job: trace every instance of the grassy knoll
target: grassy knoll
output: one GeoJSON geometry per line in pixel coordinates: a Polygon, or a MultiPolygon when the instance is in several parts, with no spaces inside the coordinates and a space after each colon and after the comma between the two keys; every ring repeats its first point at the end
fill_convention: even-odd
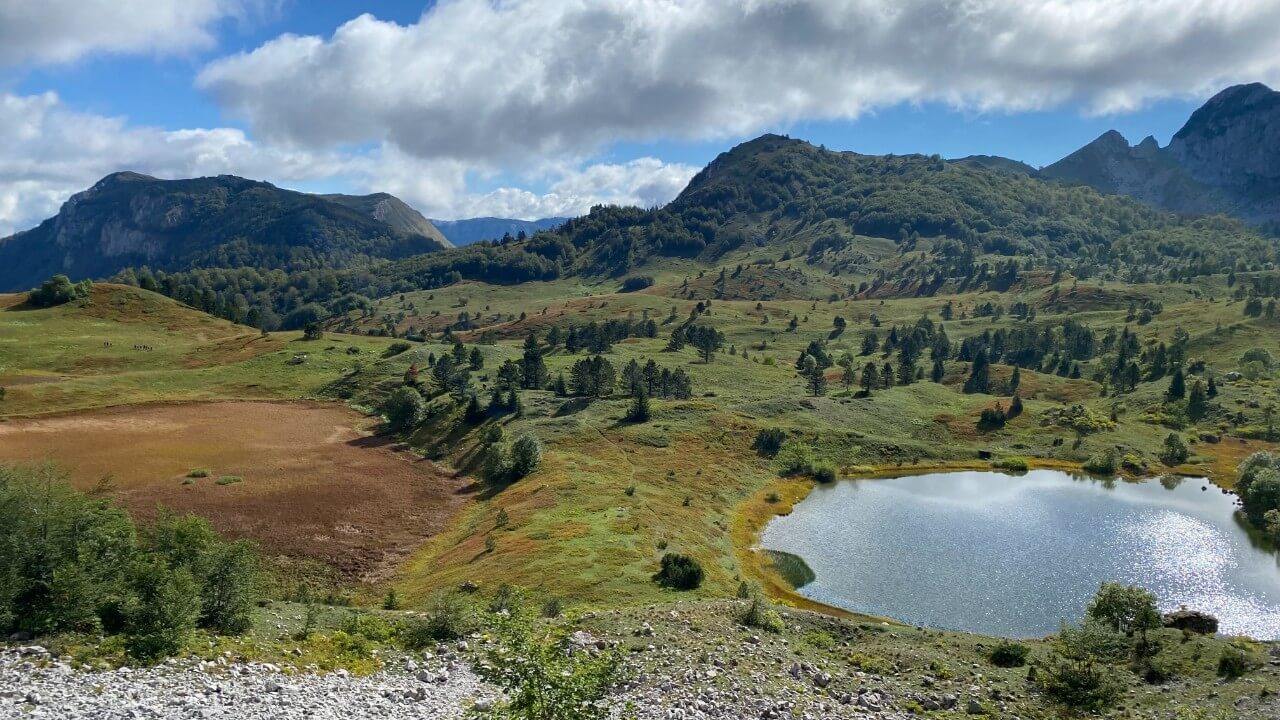
{"type": "Polygon", "coordinates": [[[337,336],[315,341],[303,341],[300,333],[275,333],[264,336],[255,330],[220,320],[153,293],[129,287],[99,284],[86,303],[75,302],[46,309],[29,309],[18,295],[0,296],[0,386],[7,388],[0,415],[21,416],[145,402],[234,399],[300,398],[308,397],[361,362],[373,362],[390,341],[379,338],[337,336]],[[290,362],[297,354],[307,354],[306,361],[295,365],[290,362]]]}

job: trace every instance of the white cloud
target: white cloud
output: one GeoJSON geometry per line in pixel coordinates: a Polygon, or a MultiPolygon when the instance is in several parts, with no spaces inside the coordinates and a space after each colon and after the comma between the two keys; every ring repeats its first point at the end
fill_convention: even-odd
{"type": "Polygon", "coordinates": [[[353,159],[332,153],[260,146],[238,129],[220,128],[169,131],[128,125],[123,119],[76,112],[67,108],[54,93],[29,96],[0,94],[0,136],[7,140],[0,144],[0,238],[53,214],[71,194],[85,188],[108,173],[127,169],[163,177],[182,177],[231,173],[286,182],[338,176],[353,169],[353,159]]]}
{"type": "Polygon", "coordinates": [[[213,43],[212,26],[224,18],[243,15],[261,0],[0,0],[0,66],[45,64],[69,62],[93,53],[176,52],[210,47],[213,43]]]}
{"type": "Polygon", "coordinates": [[[418,157],[486,164],[538,163],[560,153],[581,159],[620,139],[736,137],[797,120],[853,118],[871,108],[905,102],[935,101],[977,110],[1027,110],[1076,101],[1097,112],[1123,111],[1160,97],[1202,95],[1229,82],[1280,79],[1280,3],[1271,0],[669,0],[443,0],[412,25],[403,26],[365,15],[340,26],[330,39],[284,35],[255,50],[215,61],[202,70],[198,83],[263,137],[314,146],[338,143],[387,143],[418,157]]]}
{"type": "Polygon", "coordinates": [[[429,216],[452,218],[488,214],[522,218],[580,214],[596,203],[659,204],[674,198],[696,169],[645,158],[624,163],[547,168],[521,179],[550,186],[543,196],[511,187],[480,195],[468,191],[468,165],[454,160],[421,160],[389,145],[365,151],[310,150],[255,142],[238,129],[226,128],[169,130],[129,125],[124,119],[77,112],[66,107],[54,93],[28,96],[0,94],[0,150],[0,238],[31,226],[54,213],[70,195],[86,188],[108,173],[127,169],[166,178],[229,174],[267,180],[285,187],[316,184],[361,192],[390,191],[429,216]]]}
{"type": "Polygon", "coordinates": [[[567,217],[585,214],[593,205],[606,204],[651,207],[666,204],[683,189],[699,168],[677,163],[669,164],[653,157],[645,157],[618,164],[602,163],[579,168],[563,168],[557,171],[547,193],[537,194],[521,188],[505,187],[477,196],[470,196],[453,213],[461,217],[491,216],[530,219],[549,217],[567,217]]]}

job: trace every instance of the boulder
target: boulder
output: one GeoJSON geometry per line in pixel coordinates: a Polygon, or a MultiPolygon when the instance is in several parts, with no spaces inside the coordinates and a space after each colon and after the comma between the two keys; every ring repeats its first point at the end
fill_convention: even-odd
{"type": "Polygon", "coordinates": [[[1219,626],[1219,620],[1214,616],[1205,612],[1184,608],[1168,613],[1162,616],[1162,623],[1165,627],[1209,635],[1216,634],[1219,626]]]}

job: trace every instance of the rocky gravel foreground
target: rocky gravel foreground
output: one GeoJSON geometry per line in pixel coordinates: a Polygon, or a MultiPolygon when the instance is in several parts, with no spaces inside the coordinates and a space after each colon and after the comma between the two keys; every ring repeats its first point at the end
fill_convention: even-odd
{"type": "Polygon", "coordinates": [[[403,660],[397,668],[359,678],[346,672],[288,674],[275,665],[263,663],[235,663],[221,657],[218,662],[175,660],[154,668],[124,668],[102,672],[80,670],[49,656],[41,647],[29,647],[0,651],[0,718],[56,718],[60,720],[224,719],[267,720],[306,718],[311,720],[379,718],[397,719],[458,718],[478,702],[482,708],[496,696],[494,689],[484,686],[456,656],[403,660]]]}
{"type": "MultiPolygon", "coordinates": [[[[224,657],[217,661],[171,660],[157,667],[97,671],[75,668],[36,645],[0,650],[0,718],[56,718],[60,720],[179,720],[217,718],[241,720],[354,720],[373,717],[393,720],[462,718],[472,709],[485,710],[499,697],[497,690],[477,679],[461,653],[446,647],[443,652],[402,658],[391,667],[368,676],[354,676],[344,671],[295,674],[270,663],[238,663],[224,657]]],[[[612,701],[620,718],[625,707],[636,720],[697,720],[703,718],[824,718],[828,717],[893,719],[900,716],[878,708],[879,698],[832,698],[830,704],[818,703],[811,710],[793,714],[796,697],[763,693],[736,684],[719,690],[695,677],[647,676],[647,682],[631,682],[612,701]]],[[[713,665],[706,673],[712,679],[717,674],[713,665]]]]}

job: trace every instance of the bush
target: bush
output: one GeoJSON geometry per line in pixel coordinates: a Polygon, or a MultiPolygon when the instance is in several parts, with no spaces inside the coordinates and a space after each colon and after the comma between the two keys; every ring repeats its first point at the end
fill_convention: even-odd
{"type": "Polygon", "coordinates": [[[1101,664],[1090,658],[1071,658],[1055,652],[1038,670],[1036,678],[1045,694],[1057,701],[1077,711],[1102,711],[1114,704],[1123,690],[1114,669],[1101,664]]]}
{"type": "Polygon", "coordinates": [[[257,554],[252,542],[224,543],[202,518],[163,513],[151,527],[138,534],[129,516],[106,500],[84,496],[71,489],[65,475],[48,466],[40,468],[0,467],[0,633],[21,630],[39,633],[70,631],[125,633],[125,649],[138,660],[154,661],[181,648],[191,630],[199,626],[224,634],[246,631],[259,590],[257,554]]]}
{"type": "Polygon", "coordinates": [[[220,477],[215,481],[215,485],[224,486],[238,483],[242,481],[242,477],[233,475],[225,475],[220,477]]]}
{"type": "Polygon", "coordinates": [[[1249,672],[1252,665],[1247,653],[1242,649],[1234,647],[1224,647],[1220,655],[1217,670],[1218,674],[1224,678],[1233,679],[1241,677],[1249,672]]]}
{"type": "Polygon", "coordinates": [[[783,445],[786,439],[786,434],[783,430],[776,428],[761,429],[757,434],[753,443],[753,448],[760,454],[767,457],[771,457],[775,456],[783,445]]]}
{"type": "Polygon", "coordinates": [[[1000,458],[993,463],[993,467],[1013,472],[1026,472],[1029,468],[1029,462],[1027,458],[1020,456],[1006,456],[1000,458]]]}
{"type": "Polygon", "coordinates": [[[458,591],[446,591],[434,594],[429,601],[424,616],[403,620],[395,633],[401,645],[411,650],[420,650],[439,642],[453,640],[472,632],[475,626],[474,615],[467,601],[458,591]]]}
{"type": "Polygon", "coordinates": [[[622,282],[622,292],[636,292],[648,288],[654,284],[654,278],[650,276],[632,276],[625,278],[622,282]]]}
{"type": "Polygon", "coordinates": [[[134,566],[130,584],[135,596],[130,600],[126,616],[126,649],[133,658],[146,662],[153,662],[178,652],[196,626],[200,613],[200,596],[197,583],[185,567],[170,568],[158,556],[141,560],[134,566]]]}
{"type": "Polygon", "coordinates": [[[41,308],[59,305],[78,299],[87,298],[92,288],[92,281],[85,280],[78,283],[72,283],[66,275],[59,274],[43,282],[39,288],[33,290],[29,293],[27,302],[32,306],[41,308]]]}
{"type": "Polygon", "coordinates": [[[185,476],[189,478],[207,478],[210,474],[210,470],[206,468],[196,468],[189,471],[185,476]]]}
{"type": "Polygon", "coordinates": [[[773,633],[780,633],[785,629],[784,624],[780,616],[776,611],[772,610],[759,594],[753,594],[749,602],[739,615],[739,620],[743,625],[773,633]]]}
{"type": "Polygon", "coordinates": [[[998,667],[1006,668],[1019,667],[1025,665],[1030,652],[1030,647],[1010,640],[1001,640],[990,652],[988,656],[991,663],[998,667]]]}
{"type": "Polygon", "coordinates": [[[774,457],[774,464],[778,473],[783,476],[799,475],[809,473],[813,467],[814,461],[811,448],[806,444],[797,440],[786,440],[774,457]]]}
{"type": "Polygon", "coordinates": [[[679,590],[692,590],[700,586],[704,578],[704,571],[700,564],[693,558],[678,553],[667,553],[662,557],[660,571],[654,575],[654,580],[664,587],[679,590]]]}
{"type": "Polygon", "coordinates": [[[426,401],[414,387],[402,386],[392,392],[382,406],[382,413],[387,419],[388,426],[394,431],[404,431],[412,429],[422,422],[426,415],[426,401]]]}
{"type": "Polygon", "coordinates": [[[1143,588],[1136,586],[1128,586],[1112,582],[1103,582],[1085,611],[1088,617],[1109,627],[1111,630],[1131,636],[1136,632],[1143,632],[1161,627],[1161,616],[1157,606],[1155,596],[1143,588]]]}
{"type": "Polygon", "coordinates": [[[883,676],[892,673],[894,669],[892,663],[886,658],[876,655],[872,655],[859,652],[853,652],[848,658],[848,662],[855,667],[869,674],[883,676]]]}
{"type": "Polygon", "coordinates": [[[512,720],[602,720],[610,716],[611,709],[604,700],[619,678],[621,659],[616,651],[587,652],[572,643],[563,630],[543,628],[517,607],[513,612],[493,615],[488,631],[494,641],[485,647],[485,658],[473,666],[480,677],[502,689],[504,699],[495,709],[495,716],[512,720]]]}
{"type": "Polygon", "coordinates": [[[411,349],[410,343],[401,341],[391,343],[380,355],[384,358],[389,358],[403,353],[411,349]]]}
{"type": "Polygon", "coordinates": [[[1178,434],[1174,433],[1170,433],[1164,440],[1163,447],[1159,456],[1162,463],[1169,466],[1174,466],[1179,465],[1187,461],[1190,456],[1190,452],[1186,444],[1178,434]]]}
{"type": "Polygon", "coordinates": [[[1120,460],[1117,452],[1113,448],[1109,448],[1090,457],[1083,465],[1083,469],[1089,472],[1102,475],[1111,475],[1115,473],[1119,467],[1120,460]]]}
{"type": "Polygon", "coordinates": [[[812,468],[812,475],[817,482],[826,483],[834,482],[837,476],[837,470],[832,464],[822,463],[812,468]]]}

